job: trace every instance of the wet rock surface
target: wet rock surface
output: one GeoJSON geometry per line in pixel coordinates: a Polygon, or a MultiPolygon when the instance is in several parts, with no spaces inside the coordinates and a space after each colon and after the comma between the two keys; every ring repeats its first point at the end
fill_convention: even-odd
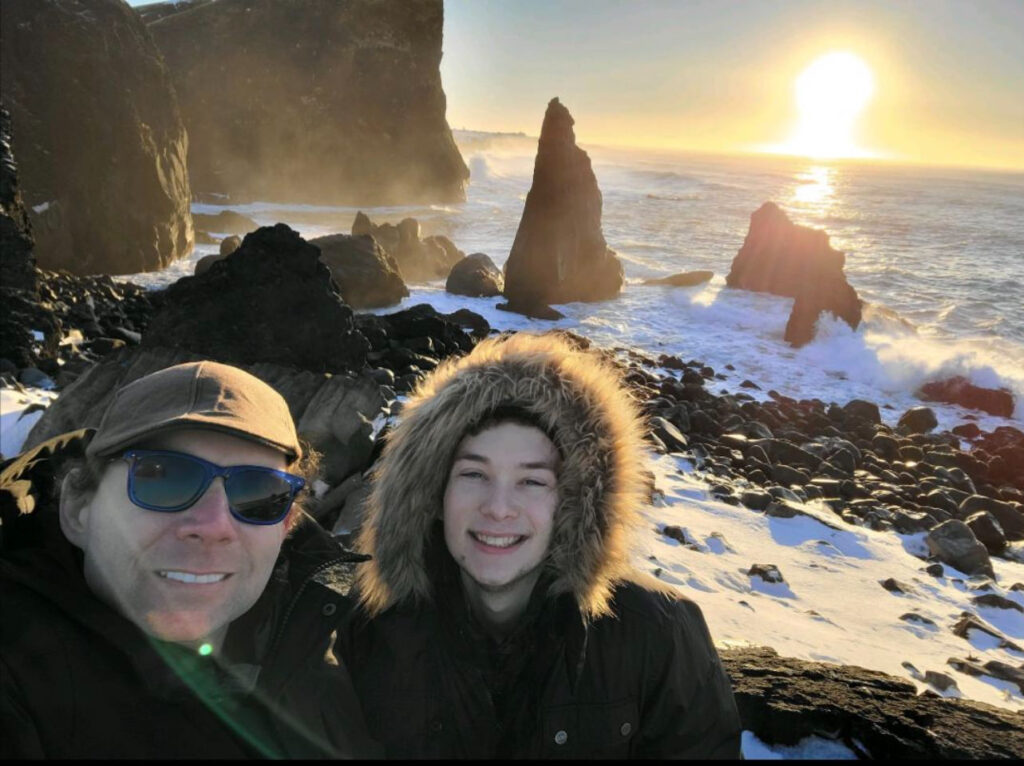
{"type": "Polygon", "coordinates": [[[946,380],[926,383],[919,390],[918,395],[925,400],[958,404],[966,408],[979,410],[1003,417],[1012,417],[1015,405],[1011,392],[1006,389],[990,389],[977,386],[961,376],[956,376],[946,380]]]}
{"type": "Polygon", "coordinates": [[[194,238],[190,210],[190,187],[186,164],[188,141],[172,83],[160,53],[138,15],[121,0],[5,0],[0,6],[0,87],[13,124],[13,145],[19,166],[21,191],[35,237],[35,255],[41,267],[81,274],[125,274],[159,269],[190,252],[194,238]]]}
{"type": "Polygon", "coordinates": [[[644,280],[643,285],[657,285],[679,287],[687,287],[705,283],[711,280],[715,274],[711,271],[703,270],[693,271],[680,273],[666,277],[661,278],[644,280]]]}

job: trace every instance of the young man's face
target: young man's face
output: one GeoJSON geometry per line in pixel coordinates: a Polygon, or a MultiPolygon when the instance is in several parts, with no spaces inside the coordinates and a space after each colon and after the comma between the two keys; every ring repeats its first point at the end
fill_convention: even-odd
{"type": "MultiPolygon", "coordinates": [[[[263,526],[240,522],[230,514],[222,478],[216,478],[196,503],[181,512],[155,512],[133,505],[127,493],[128,462],[118,459],[108,466],[94,495],[76,501],[62,498],[62,520],[66,534],[84,551],[84,575],[92,590],[152,637],[192,645],[207,643],[218,649],[229,623],[247,611],[262,593],[270,577],[287,530],[285,522],[263,526]]],[[[283,453],[247,440],[208,430],[188,429],[169,433],[146,443],[147,448],[184,452],[223,466],[255,465],[284,470],[287,462],[283,453]]]]}
{"type": "Polygon", "coordinates": [[[511,594],[525,604],[540,573],[540,568],[547,555],[558,498],[557,483],[558,454],[551,440],[540,429],[507,421],[464,439],[457,448],[444,496],[444,531],[448,550],[463,571],[463,583],[480,594],[511,594]]]}

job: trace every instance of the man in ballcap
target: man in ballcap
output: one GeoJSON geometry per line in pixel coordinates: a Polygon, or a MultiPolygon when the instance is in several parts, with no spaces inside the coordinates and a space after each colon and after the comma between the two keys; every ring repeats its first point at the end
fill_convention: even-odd
{"type": "Polygon", "coordinates": [[[301,500],[316,470],[316,455],[303,450],[286,402],[272,387],[238,368],[207,361],[176,365],[144,376],[116,391],[95,433],[85,430],[59,436],[0,466],[0,754],[4,757],[103,757],[110,758],[354,756],[370,754],[361,713],[346,670],[329,651],[345,583],[357,559],[302,513],[301,500]]]}

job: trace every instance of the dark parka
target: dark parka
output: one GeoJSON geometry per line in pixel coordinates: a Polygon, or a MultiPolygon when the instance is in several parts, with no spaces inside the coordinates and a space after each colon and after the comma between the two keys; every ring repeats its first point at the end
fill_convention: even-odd
{"type": "Polygon", "coordinates": [[[735,700],[698,606],[673,589],[636,572],[629,564],[629,531],[637,522],[643,487],[644,448],[639,416],[612,369],[554,337],[519,334],[508,339],[484,341],[468,357],[441,365],[411,397],[379,460],[357,548],[374,557],[357,572],[359,608],[351,613],[337,646],[349,664],[371,731],[391,757],[740,758],[740,725],[735,700]],[[524,409],[551,438],[560,452],[559,495],[547,562],[523,617],[512,634],[496,644],[476,622],[465,603],[458,570],[443,540],[442,500],[449,467],[461,437],[498,408],[524,409]]]}
{"type": "Polygon", "coordinates": [[[68,457],[81,457],[89,436],[84,430],[55,438],[3,465],[0,484],[0,758],[218,758],[375,756],[348,674],[329,651],[356,559],[314,523],[302,523],[286,540],[267,589],[254,607],[230,626],[221,662],[151,638],[90,593],[81,572],[81,553],[61,534],[53,488],[57,466],[68,457]]]}

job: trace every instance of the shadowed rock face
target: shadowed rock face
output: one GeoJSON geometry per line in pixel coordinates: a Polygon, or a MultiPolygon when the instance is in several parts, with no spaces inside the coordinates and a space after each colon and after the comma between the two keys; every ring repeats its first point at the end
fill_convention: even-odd
{"type": "Polygon", "coordinates": [[[189,209],[190,193],[186,169],[187,139],[170,81],[159,52],[138,16],[121,0],[5,0],[0,7],[0,82],[13,124],[14,151],[18,159],[21,189],[35,238],[35,254],[40,268],[63,269],[79,274],[128,273],[159,269],[192,250],[193,232],[189,209]]]}
{"type": "Polygon", "coordinates": [[[264,227],[246,236],[238,250],[216,262],[200,275],[182,278],[163,291],[164,305],[153,317],[142,340],[144,346],[179,348],[227,363],[247,365],[262,362],[291,365],[316,372],[338,372],[362,368],[369,345],[354,326],[352,310],[343,303],[332,282],[329,268],[320,261],[320,250],[282,223],[272,227],[264,227]]]}
{"type": "Polygon", "coordinates": [[[727,286],[796,298],[786,329],[785,340],[798,347],[813,339],[814,325],[822,311],[829,311],[856,329],[861,320],[861,306],[855,290],[849,285],[843,272],[845,255],[831,247],[826,231],[793,224],[781,209],[772,202],[767,202],[751,215],[750,227],[743,245],[733,262],[726,280],[727,286]]]}
{"type": "Polygon", "coordinates": [[[399,303],[409,292],[399,273],[395,260],[385,252],[371,236],[353,236],[342,234],[334,234],[310,240],[321,252],[320,261],[327,265],[345,303],[356,309],[384,307],[399,303]]]}
{"type": "Polygon", "coordinates": [[[445,118],[446,102],[439,71],[442,52],[443,0],[410,0],[396,3],[359,0],[220,0],[214,3],[157,4],[140,9],[172,75],[190,138],[189,169],[196,194],[225,193],[234,201],[254,199],[321,203],[370,204],[462,201],[468,173],[445,118]]]}
{"type": "Polygon", "coordinates": [[[512,310],[527,309],[552,303],[605,300],[617,296],[623,281],[622,265],[607,245],[601,229],[602,197],[587,153],[575,145],[572,116],[556,97],[549,103],[540,135],[532,185],[526,200],[522,217],[505,269],[505,294],[512,310]]]}
{"type": "Polygon", "coordinates": [[[17,169],[11,149],[11,134],[9,112],[0,105],[0,287],[36,291],[35,260],[32,253],[33,243],[31,229],[18,186],[17,169]]]}
{"type": "Polygon", "coordinates": [[[779,657],[775,650],[765,647],[721,650],[720,657],[731,680],[743,727],[768,744],[794,745],[805,737],[824,735],[841,741],[863,758],[886,759],[924,758],[939,759],[1021,758],[1024,754],[1024,714],[966,700],[919,695],[914,684],[886,674],[862,668],[779,657]]]}

